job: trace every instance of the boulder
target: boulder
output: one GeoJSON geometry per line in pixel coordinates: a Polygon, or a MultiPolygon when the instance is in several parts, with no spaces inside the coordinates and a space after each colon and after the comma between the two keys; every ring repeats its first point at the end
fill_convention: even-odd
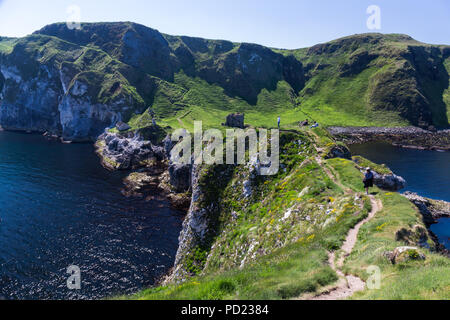
{"type": "Polygon", "coordinates": [[[391,252],[385,252],[384,255],[394,264],[410,261],[417,260],[425,260],[426,256],[421,253],[417,247],[404,246],[402,247],[398,247],[391,252]]]}
{"type": "Polygon", "coordinates": [[[127,131],[131,129],[131,127],[127,124],[123,122],[118,122],[116,125],[117,130],[119,130],[121,132],[127,131]]]}
{"type": "Polygon", "coordinates": [[[417,225],[412,228],[402,228],[397,231],[395,235],[395,240],[404,242],[408,245],[418,245],[421,247],[429,248],[428,239],[429,241],[428,232],[423,226],[417,225]]]}
{"type": "Polygon", "coordinates": [[[341,158],[351,160],[352,158],[351,152],[350,151],[347,147],[340,145],[336,145],[332,147],[330,151],[325,157],[325,159],[341,158]]]}
{"type": "Polygon", "coordinates": [[[227,116],[225,125],[229,127],[239,128],[244,129],[245,127],[244,123],[245,119],[245,115],[240,113],[234,113],[236,114],[231,114],[227,116]]]}
{"type": "Polygon", "coordinates": [[[375,172],[374,173],[374,184],[378,186],[380,188],[384,190],[393,191],[398,191],[405,188],[407,185],[407,183],[404,178],[401,177],[394,174],[384,175],[379,174],[375,172]]]}

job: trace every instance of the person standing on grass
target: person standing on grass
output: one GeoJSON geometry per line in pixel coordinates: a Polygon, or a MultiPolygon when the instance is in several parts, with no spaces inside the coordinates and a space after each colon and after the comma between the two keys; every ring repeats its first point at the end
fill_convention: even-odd
{"type": "Polygon", "coordinates": [[[374,186],[374,175],[371,169],[372,168],[367,168],[366,171],[364,179],[364,186],[366,190],[366,194],[369,195],[369,188],[374,186]]]}
{"type": "Polygon", "coordinates": [[[279,115],[277,122],[278,120],[278,129],[280,129],[281,119],[281,118],[279,115]]]}

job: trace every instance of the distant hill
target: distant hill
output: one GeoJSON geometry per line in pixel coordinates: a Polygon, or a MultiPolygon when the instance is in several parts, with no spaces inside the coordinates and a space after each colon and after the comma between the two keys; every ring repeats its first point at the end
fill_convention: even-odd
{"type": "Polygon", "coordinates": [[[0,125],[6,129],[27,130],[42,132],[49,131],[70,140],[94,140],[106,128],[121,120],[129,123],[133,129],[143,128],[151,124],[150,116],[146,111],[149,107],[155,112],[161,125],[170,128],[181,126],[191,127],[193,120],[204,120],[206,126],[219,126],[228,113],[238,111],[245,112],[247,122],[256,126],[274,126],[278,115],[282,116],[283,126],[292,127],[309,116],[325,125],[380,126],[406,125],[448,127],[450,114],[449,76],[450,68],[450,46],[422,44],[405,35],[364,34],[351,36],[309,48],[294,50],[273,49],[254,44],[167,35],[133,22],[82,24],[82,30],[69,30],[64,23],[49,25],[29,36],[20,39],[0,38],[0,125]]]}

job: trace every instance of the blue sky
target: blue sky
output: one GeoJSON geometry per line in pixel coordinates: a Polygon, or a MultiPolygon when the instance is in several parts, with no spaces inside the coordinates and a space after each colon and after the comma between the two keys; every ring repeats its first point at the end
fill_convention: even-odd
{"type": "Polygon", "coordinates": [[[310,1],[298,0],[174,0],[45,0],[36,1],[14,0],[0,0],[0,36],[22,36],[31,33],[49,23],[67,21],[68,17],[66,10],[71,5],[78,5],[81,10],[81,20],[86,22],[111,21],[134,21],[159,30],[164,33],[230,40],[238,42],[251,42],[279,48],[300,48],[331,40],[350,34],[372,32],[367,27],[366,22],[369,16],[366,12],[369,5],[378,5],[381,10],[381,29],[376,32],[389,33],[406,33],[420,41],[437,44],[450,44],[450,0],[430,0],[426,1],[412,0],[314,0],[310,1]]]}

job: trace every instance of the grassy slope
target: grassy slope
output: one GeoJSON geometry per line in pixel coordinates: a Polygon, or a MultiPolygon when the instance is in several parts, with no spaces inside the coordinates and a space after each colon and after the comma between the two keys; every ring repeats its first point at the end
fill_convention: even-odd
{"type": "MultiPolygon", "coordinates": [[[[203,120],[205,127],[220,128],[227,115],[232,112],[246,112],[246,122],[256,127],[275,127],[277,117],[281,115],[283,128],[295,128],[299,122],[308,118],[316,120],[323,125],[364,126],[403,126],[411,124],[396,111],[374,109],[371,105],[371,85],[376,79],[384,77],[385,73],[397,68],[401,55],[407,51],[408,46],[428,46],[401,35],[362,35],[345,38],[358,43],[345,46],[332,53],[311,53],[309,48],[294,50],[272,50],[285,56],[293,55],[306,66],[312,65],[313,69],[307,71],[307,81],[302,91],[296,92],[286,81],[279,81],[274,89],[262,89],[257,98],[256,104],[250,104],[241,97],[228,95],[223,88],[193,75],[198,74],[202,64],[221,65],[232,55],[237,53],[241,45],[225,41],[221,41],[169,36],[164,36],[169,42],[172,58],[178,55],[178,49],[183,48],[190,53],[195,60],[192,65],[185,65],[186,70],[174,68],[175,72],[173,79],[166,81],[143,72],[126,64],[119,52],[124,45],[119,35],[102,50],[95,42],[73,48],[74,44],[51,37],[36,34],[22,40],[28,41],[29,51],[37,51],[47,57],[56,61],[58,66],[65,63],[73,70],[75,79],[79,77],[89,83],[93,100],[106,104],[118,96],[131,97],[135,104],[131,113],[124,116],[125,120],[134,115],[129,122],[133,130],[151,126],[151,119],[144,111],[148,106],[155,111],[159,122],[164,126],[192,128],[194,120],[203,120]],[[351,62],[355,54],[364,50],[379,56],[360,71],[346,76],[341,75],[341,67],[351,62]],[[377,44],[364,42],[367,37],[380,37],[384,40],[377,44]],[[71,50],[76,60],[68,54],[61,54],[61,50],[71,50]],[[112,50],[110,46],[117,46],[117,50],[112,50]],[[116,90],[119,82],[121,90],[116,90]]],[[[450,114],[450,105],[448,89],[442,94],[434,85],[426,89],[436,107],[444,105],[450,114]]],[[[9,52],[13,40],[7,39],[0,42],[0,52],[9,52]]],[[[439,110],[434,110],[434,118],[444,126],[443,120],[439,110]]],[[[340,39],[329,43],[341,45],[340,39]]],[[[450,58],[447,58],[445,65],[449,69],[450,58]]],[[[125,30],[132,27],[118,26],[125,30]]],[[[40,63],[46,63],[47,59],[41,59],[40,63]]]]}
{"type": "MultiPolygon", "coordinates": [[[[296,93],[286,82],[279,82],[276,90],[270,91],[265,89],[259,94],[257,104],[252,106],[238,97],[231,97],[225,94],[222,88],[198,78],[191,78],[181,72],[176,75],[175,82],[184,93],[175,105],[168,104],[166,99],[156,98],[153,105],[162,121],[175,128],[183,125],[191,129],[193,120],[204,120],[206,127],[219,127],[229,112],[245,112],[246,122],[256,127],[275,127],[277,116],[281,116],[283,128],[296,128],[298,123],[307,118],[316,120],[323,125],[360,126],[405,126],[410,124],[398,111],[382,110],[372,108],[370,99],[371,85],[376,79],[384,77],[386,73],[399,67],[399,57],[406,52],[409,46],[428,46],[396,35],[387,35],[382,45],[361,45],[358,49],[381,55],[368,64],[364,70],[353,75],[340,76],[340,68],[351,59],[353,49],[343,49],[336,54],[322,55],[307,54],[309,49],[303,49],[291,51],[275,50],[286,55],[293,55],[305,65],[312,64],[320,67],[312,71],[310,79],[306,83],[305,88],[296,93]]],[[[435,84],[426,89],[433,102],[431,107],[444,103],[450,113],[450,103],[448,90],[441,95],[434,88],[435,84]]],[[[435,122],[445,126],[440,113],[436,108],[432,110],[435,122]]],[[[444,65],[449,69],[449,58],[444,65]]],[[[162,90],[161,95],[171,96],[162,90]]]]}
{"type": "MultiPolygon", "coordinates": [[[[408,46],[423,45],[415,42],[400,40],[394,40],[377,46],[361,45],[358,49],[381,55],[381,56],[370,62],[362,72],[347,76],[340,76],[340,67],[351,59],[351,50],[340,50],[338,54],[310,55],[307,49],[296,50],[292,52],[304,65],[312,64],[320,67],[313,71],[310,79],[300,94],[298,101],[300,108],[312,117],[325,125],[354,126],[403,126],[408,125],[408,121],[399,115],[397,111],[379,110],[372,108],[369,97],[371,89],[370,85],[375,79],[384,77],[386,73],[397,68],[402,52],[406,52],[408,46]]],[[[449,124],[441,121],[442,117],[437,115],[439,111],[433,109],[435,122],[445,126],[449,124]]],[[[433,102],[432,107],[442,99],[438,92],[432,92],[433,102]]],[[[447,100],[446,104],[449,109],[450,105],[447,100]]]]}
{"type": "Polygon", "coordinates": [[[450,260],[443,256],[423,250],[427,258],[425,262],[420,261],[403,263],[393,265],[381,256],[384,251],[392,251],[395,247],[404,245],[404,243],[395,240],[396,231],[404,227],[411,227],[422,224],[422,219],[413,206],[408,200],[396,193],[383,193],[379,196],[383,202],[384,210],[361,229],[358,242],[353,253],[347,260],[346,269],[366,280],[369,275],[365,271],[368,266],[373,265],[380,267],[382,273],[381,290],[367,290],[356,295],[354,299],[433,299],[446,300],[450,299],[450,260]]]}
{"type": "Polygon", "coordinates": [[[10,53],[12,50],[14,46],[16,39],[10,38],[1,38],[0,36],[0,53],[10,53]]]}
{"type": "MultiPolygon", "coordinates": [[[[306,293],[315,292],[337,280],[337,275],[327,264],[327,251],[339,249],[349,229],[366,216],[370,208],[370,201],[363,196],[363,202],[354,201],[355,194],[362,194],[361,174],[353,162],[342,159],[325,160],[321,166],[315,161],[315,150],[308,145],[299,156],[293,144],[287,144],[285,150],[292,150],[291,154],[284,152],[288,170],[275,177],[262,181],[260,187],[261,197],[253,198],[248,204],[240,205],[231,196],[233,182],[226,186],[223,209],[221,215],[221,230],[209,257],[205,272],[179,285],[172,285],[145,290],[132,297],[121,297],[127,299],[290,299],[306,293]],[[244,256],[252,256],[252,252],[259,252],[254,259],[249,259],[243,268],[238,267],[244,256]],[[228,219],[230,210],[236,212],[238,217],[235,221],[228,219]],[[325,172],[325,167],[339,182],[335,184],[325,172]],[[289,208],[293,213],[286,221],[282,219],[289,208]],[[310,190],[302,192],[308,185],[310,190]]],[[[378,196],[383,202],[384,208],[375,219],[363,227],[353,254],[347,260],[345,269],[367,280],[366,267],[370,265],[380,266],[383,278],[381,290],[366,290],[353,298],[397,299],[448,298],[450,275],[450,260],[424,249],[420,249],[428,256],[426,262],[409,262],[393,266],[382,256],[383,252],[405,244],[395,241],[395,233],[402,228],[409,229],[416,225],[423,225],[419,214],[414,206],[398,194],[386,193],[376,189],[378,196]]],[[[317,142],[322,149],[329,143],[329,137],[321,130],[315,130],[317,142]]],[[[305,133],[310,140],[315,136],[305,133]]],[[[239,179],[239,168],[234,178],[239,179]]]]}
{"type": "MultiPolygon", "coordinates": [[[[448,89],[444,91],[443,100],[447,107],[447,116],[450,121],[450,82],[449,85],[448,89]]],[[[449,75],[450,73],[450,57],[448,57],[445,61],[445,67],[449,75]]]]}

